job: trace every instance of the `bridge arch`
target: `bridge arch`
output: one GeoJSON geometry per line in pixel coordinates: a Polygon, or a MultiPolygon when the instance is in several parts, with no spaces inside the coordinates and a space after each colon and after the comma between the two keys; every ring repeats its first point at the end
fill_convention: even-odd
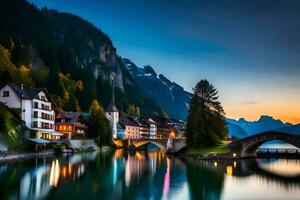
{"type": "Polygon", "coordinates": [[[256,157],[256,151],[263,143],[274,140],[281,140],[285,142],[300,148],[300,136],[298,135],[291,134],[280,132],[273,131],[269,131],[263,133],[247,137],[233,142],[228,145],[228,148],[232,151],[236,152],[240,154],[240,157],[256,157]]]}
{"type": "Polygon", "coordinates": [[[129,146],[133,146],[136,148],[138,148],[142,146],[150,143],[153,144],[159,148],[166,153],[177,153],[181,150],[186,147],[186,141],[185,139],[181,139],[170,138],[166,139],[135,139],[129,140],[129,146]]]}
{"type": "Polygon", "coordinates": [[[150,144],[150,143],[154,145],[160,149],[165,152],[167,151],[166,146],[166,144],[164,144],[161,142],[159,142],[151,140],[141,140],[139,141],[132,141],[131,145],[132,145],[136,148],[140,148],[142,146],[150,144]]]}

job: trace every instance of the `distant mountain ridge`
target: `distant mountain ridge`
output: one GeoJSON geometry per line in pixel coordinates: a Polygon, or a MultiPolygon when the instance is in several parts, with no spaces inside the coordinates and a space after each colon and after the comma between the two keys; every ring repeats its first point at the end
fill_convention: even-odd
{"type": "Polygon", "coordinates": [[[181,86],[176,83],[171,81],[163,75],[161,74],[158,75],[152,67],[148,65],[143,67],[139,67],[130,60],[126,58],[122,59],[124,65],[131,75],[134,80],[135,80],[142,90],[146,92],[156,104],[160,106],[162,109],[166,111],[171,118],[175,118],[180,120],[184,120],[187,118],[189,106],[192,94],[184,90],[181,86]]]}
{"type": "Polygon", "coordinates": [[[260,133],[266,131],[279,129],[291,126],[293,124],[287,123],[285,123],[278,119],[274,119],[273,117],[265,115],[263,115],[256,121],[247,121],[246,119],[242,118],[241,118],[238,120],[227,118],[226,121],[229,124],[233,124],[238,126],[244,130],[248,135],[252,135],[260,133]]]}

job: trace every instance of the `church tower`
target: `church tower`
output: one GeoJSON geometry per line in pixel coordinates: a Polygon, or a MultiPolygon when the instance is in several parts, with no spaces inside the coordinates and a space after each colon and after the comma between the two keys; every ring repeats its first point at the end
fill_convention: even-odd
{"type": "Polygon", "coordinates": [[[113,135],[113,139],[116,139],[117,137],[117,124],[119,121],[119,112],[115,105],[114,87],[114,81],[112,84],[112,100],[108,107],[107,106],[106,113],[106,117],[109,121],[113,135]]]}

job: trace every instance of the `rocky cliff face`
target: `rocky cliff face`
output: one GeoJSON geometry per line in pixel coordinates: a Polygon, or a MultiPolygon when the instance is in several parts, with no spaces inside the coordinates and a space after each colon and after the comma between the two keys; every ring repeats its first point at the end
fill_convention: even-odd
{"type": "Polygon", "coordinates": [[[71,52],[73,58],[78,68],[83,67],[81,68],[89,67],[96,80],[100,76],[102,79],[110,81],[110,80],[114,80],[116,86],[122,90],[124,89],[123,82],[122,73],[119,65],[117,53],[115,48],[112,42],[108,36],[88,22],[74,15],[65,13],[61,13],[53,10],[49,11],[44,11],[44,16],[48,23],[48,26],[52,31],[54,39],[60,44],[68,47],[71,52]]]}
{"type": "Polygon", "coordinates": [[[139,67],[132,62],[127,58],[122,59],[124,65],[134,79],[142,90],[146,92],[153,100],[157,104],[164,110],[168,113],[170,117],[182,120],[185,120],[187,116],[190,102],[192,94],[185,91],[181,86],[176,83],[171,81],[163,75],[161,74],[158,75],[151,66],[139,67]]]}

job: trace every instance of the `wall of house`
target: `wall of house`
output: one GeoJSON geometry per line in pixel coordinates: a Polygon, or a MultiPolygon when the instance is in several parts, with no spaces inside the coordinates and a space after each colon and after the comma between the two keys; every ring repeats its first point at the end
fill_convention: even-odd
{"type": "MultiPolygon", "coordinates": [[[[38,128],[33,128],[36,129],[43,129],[42,127],[42,123],[46,123],[52,126],[52,128],[48,128],[47,130],[51,130],[54,131],[55,115],[54,109],[53,111],[52,108],[52,104],[51,102],[47,102],[47,99],[43,100],[37,99],[33,99],[31,102],[31,113],[30,113],[32,120],[30,124],[31,128],[33,123],[33,122],[37,122],[38,128]],[[43,119],[42,117],[42,113],[50,115],[53,118],[47,119],[43,119]],[[42,105],[49,106],[49,110],[44,109],[43,110],[42,105]],[[36,117],[34,117],[34,112],[38,112],[38,116],[36,117]],[[35,108],[36,103],[38,104],[38,108],[35,108]]],[[[42,92],[40,92],[39,95],[39,99],[42,95],[47,96],[42,92]]]]}
{"type": "Polygon", "coordinates": [[[125,129],[121,128],[117,128],[117,138],[120,139],[125,139],[125,129]]]}
{"type": "Polygon", "coordinates": [[[22,99],[22,120],[24,120],[26,125],[28,128],[32,128],[32,101],[27,99],[22,99]]]}
{"type": "Polygon", "coordinates": [[[20,103],[20,99],[11,88],[11,87],[7,85],[3,87],[0,91],[0,101],[4,103],[6,105],[11,108],[20,108],[21,104],[20,103]],[[9,91],[9,96],[7,97],[3,97],[3,91],[9,91]]]}
{"type": "Polygon", "coordinates": [[[138,139],[140,138],[139,131],[139,127],[137,126],[132,126],[126,125],[125,131],[125,135],[126,139],[138,139]]]}
{"type": "Polygon", "coordinates": [[[157,126],[154,124],[150,124],[150,139],[156,139],[157,135],[156,137],[157,133],[157,126]]]}

